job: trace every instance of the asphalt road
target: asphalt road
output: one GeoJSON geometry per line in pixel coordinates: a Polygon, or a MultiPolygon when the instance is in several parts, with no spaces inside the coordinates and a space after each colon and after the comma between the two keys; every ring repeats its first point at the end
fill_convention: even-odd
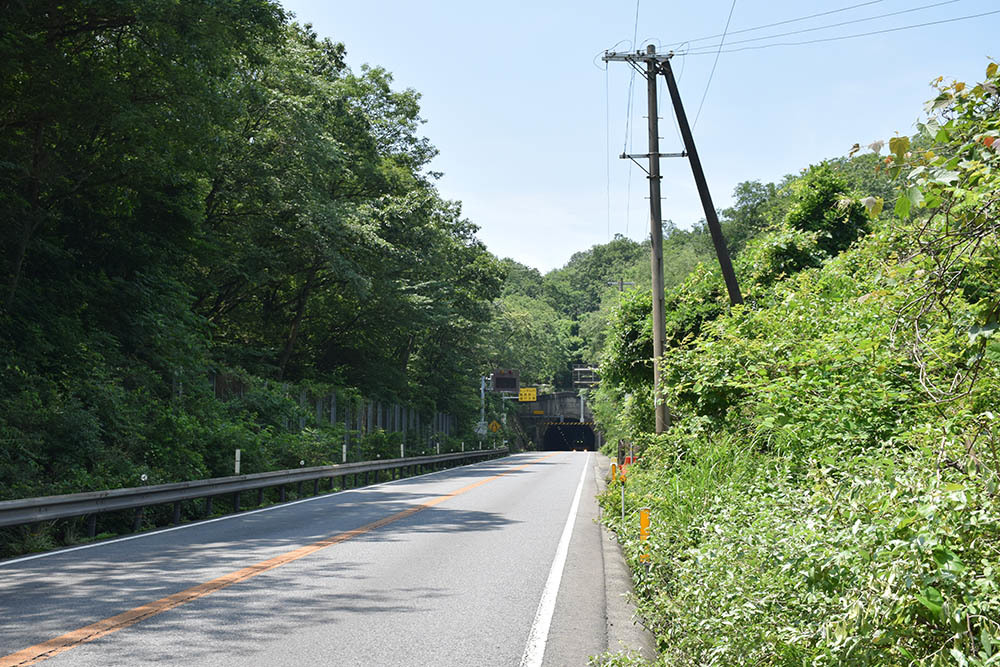
{"type": "Polygon", "coordinates": [[[0,667],[42,658],[47,665],[304,665],[519,666],[531,639],[537,647],[540,627],[543,665],[578,666],[607,647],[604,572],[596,514],[593,455],[587,452],[531,453],[341,493],[31,559],[0,562],[0,667]],[[547,596],[552,614],[551,625],[538,614],[547,596]],[[565,568],[555,568],[563,539],[565,568]],[[580,497],[572,521],[569,514],[576,496],[580,497]]]}

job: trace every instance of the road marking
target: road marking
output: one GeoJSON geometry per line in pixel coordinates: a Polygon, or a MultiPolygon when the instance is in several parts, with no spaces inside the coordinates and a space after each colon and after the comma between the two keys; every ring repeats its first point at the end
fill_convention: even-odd
{"type": "Polygon", "coordinates": [[[467,485],[455,491],[445,494],[352,530],[341,533],[219,577],[171,595],[102,620],[0,658],[0,667],[21,667],[38,663],[85,643],[91,642],[169,610],[305,557],[318,551],[362,535],[425,510],[518,470],[523,469],[558,454],[552,453],[529,461],[492,476],[467,485]]]}
{"type": "Polygon", "coordinates": [[[541,667],[548,635],[555,608],[555,604],[563,573],[583,487],[590,461],[590,455],[588,452],[583,469],[556,552],[536,613],[525,649],[520,663],[521,667],[541,667]]]}
{"type": "Polygon", "coordinates": [[[206,525],[212,523],[240,518],[263,512],[273,511],[299,504],[322,500],[334,496],[346,493],[361,493],[381,487],[419,478],[429,477],[438,475],[483,463],[479,462],[444,470],[431,472],[400,479],[359,487],[331,492],[298,500],[275,504],[267,507],[231,514],[223,516],[123,537],[100,541],[53,551],[25,556],[0,562],[0,568],[28,561],[124,542],[206,525]]]}

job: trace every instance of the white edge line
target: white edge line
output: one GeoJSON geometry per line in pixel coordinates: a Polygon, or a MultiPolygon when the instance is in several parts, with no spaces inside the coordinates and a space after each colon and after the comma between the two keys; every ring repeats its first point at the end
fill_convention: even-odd
{"type": "Polygon", "coordinates": [[[589,469],[590,456],[588,452],[583,469],[556,552],[536,613],[525,649],[520,662],[521,667],[541,667],[549,631],[555,609],[555,605],[574,527],[584,482],[589,469]]]}
{"type": "MultiPolygon", "coordinates": [[[[280,509],[303,503],[321,500],[345,493],[361,492],[383,486],[387,486],[414,479],[438,475],[463,468],[482,464],[487,461],[481,461],[438,471],[434,471],[410,477],[349,489],[343,489],[338,491],[273,505],[255,510],[243,511],[211,519],[202,520],[171,527],[77,546],[0,561],[0,568],[37,559],[65,554],[76,551],[109,545],[163,534],[179,530],[203,526],[215,522],[245,517],[253,514],[280,509]]],[[[489,461],[494,461],[502,459],[489,459],[489,461]]]]}

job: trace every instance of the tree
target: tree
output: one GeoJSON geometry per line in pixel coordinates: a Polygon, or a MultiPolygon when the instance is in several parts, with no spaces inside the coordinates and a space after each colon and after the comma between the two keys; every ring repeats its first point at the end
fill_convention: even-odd
{"type": "Polygon", "coordinates": [[[345,65],[343,45],[318,37],[310,28],[287,24],[278,5],[266,2],[98,1],[80,4],[31,3],[3,11],[0,47],[0,215],[15,222],[0,233],[0,432],[0,498],[132,485],[141,471],[159,482],[221,474],[234,443],[261,469],[287,463],[289,450],[329,448],[323,437],[287,432],[301,417],[299,390],[330,391],[404,401],[426,412],[445,409],[467,422],[475,417],[475,383],[488,358],[484,337],[504,274],[456,203],[441,199],[427,164],[436,151],[420,134],[419,94],[392,88],[392,77],[380,67],[351,72],[345,65]],[[211,376],[236,378],[247,396],[231,400],[216,395],[211,376]]]}
{"type": "Polygon", "coordinates": [[[791,228],[801,231],[819,233],[818,242],[820,248],[829,255],[835,255],[846,249],[868,229],[868,218],[863,207],[857,199],[850,196],[846,179],[840,178],[826,162],[810,167],[803,177],[792,182],[790,188],[794,203],[786,216],[786,221],[791,228]]]}
{"type": "Polygon", "coordinates": [[[500,298],[495,304],[495,311],[490,327],[489,339],[491,347],[490,364],[493,368],[518,368],[522,384],[554,384],[557,375],[569,367],[569,351],[568,347],[569,321],[562,319],[550,305],[539,299],[524,295],[513,294],[500,298]]]}
{"type": "Polygon", "coordinates": [[[774,224],[778,197],[778,187],[772,183],[763,184],[758,181],[747,181],[737,184],[733,191],[734,205],[721,211],[721,225],[730,251],[736,256],[742,249],[748,240],[774,224]]]}
{"type": "Polygon", "coordinates": [[[180,240],[200,219],[192,204],[199,186],[194,176],[212,150],[203,140],[214,135],[214,126],[233,113],[232,103],[223,94],[223,82],[241,59],[252,61],[268,41],[275,39],[283,14],[277,5],[265,1],[176,3],[159,0],[149,2],[48,3],[44,11],[35,5],[12,6],[3,13],[5,39],[0,47],[3,72],[0,147],[0,185],[7,194],[0,203],[3,219],[17,221],[16,234],[3,236],[5,287],[2,308],[13,311],[22,278],[50,265],[46,256],[33,265],[31,256],[63,237],[85,252],[96,251],[95,263],[128,247],[135,266],[144,266],[161,253],[155,244],[180,240]],[[168,211],[175,218],[170,225],[157,224],[156,214],[168,211]],[[137,218],[131,215],[144,206],[148,216],[137,218]],[[155,200],[144,195],[154,190],[159,193],[155,200]]]}
{"type": "MultiPolygon", "coordinates": [[[[893,239],[897,267],[890,267],[906,287],[908,297],[896,311],[897,342],[919,369],[922,390],[936,404],[944,404],[969,395],[979,410],[994,410],[997,373],[989,368],[1000,357],[1000,220],[1000,68],[995,62],[988,64],[985,81],[974,86],[939,79],[934,82],[938,94],[927,106],[929,116],[916,138],[894,137],[888,141],[889,154],[883,164],[886,173],[901,181],[893,212],[902,229],[893,239]]],[[[969,453],[983,432],[968,433],[969,453]]],[[[872,147],[878,151],[884,145],[878,141],[872,147]]]]}

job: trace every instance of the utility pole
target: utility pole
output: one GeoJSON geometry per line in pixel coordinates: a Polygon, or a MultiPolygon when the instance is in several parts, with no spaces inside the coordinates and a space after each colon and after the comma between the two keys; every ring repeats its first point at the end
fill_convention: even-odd
{"type": "Polygon", "coordinates": [[[486,380],[485,376],[481,376],[480,397],[480,425],[485,425],[485,396],[486,380]]]}
{"type": "MultiPolygon", "coordinates": [[[[651,256],[654,365],[654,390],[655,429],[657,434],[662,433],[666,430],[668,420],[666,406],[657,392],[661,384],[661,360],[665,347],[665,319],[663,271],[663,254],[660,159],[659,148],[656,76],[658,65],[655,59],[646,59],[647,92],[648,100],[649,167],[648,172],[650,203],[651,256]]],[[[655,56],[655,46],[647,45],[647,54],[655,56]]]]}
{"type": "Polygon", "coordinates": [[[630,155],[622,153],[621,157],[631,159],[647,157],[649,161],[648,173],[650,196],[651,263],[653,300],[654,396],[656,433],[665,432],[668,422],[667,407],[656,393],[661,377],[660,361],[665,349],[665,323],[662,254],[662,222],[659,161],[661,157],[690,157],[692,168],[732,305],[743,302],[701,166],[669,63],[673,53],[658,55],[654,45],[648,45],[645,52],[624,53],[606,52],[602,60],[627,62],[647,78],[649,149],[647,155],[630,155]],[[663,154],[659,151],[656,75],[662,72],[666,79],[685,144],[685,153],[663,154]],[[646,63],[645,72],[640,67],[639,62],[646,63]]]}
{"type": "Polygon", "coordinates": [[[703,207],[730,300],[731,305],[743,304],[743,300],[731,262],[726,244],[692,135],[672,71],[669,59],[662,61],[661,71],[665,77],[677,120],[703,207]]]}
{"type": "Polygon", "coordinates": [[[634,286],[636,283],[629,281],[624,281],[624,277],[620,277],[618,281],[607,281],[607,285],[612,286],[617,286],[619,292],[623,292],[626,285],[627,286],[634,286]]]}

